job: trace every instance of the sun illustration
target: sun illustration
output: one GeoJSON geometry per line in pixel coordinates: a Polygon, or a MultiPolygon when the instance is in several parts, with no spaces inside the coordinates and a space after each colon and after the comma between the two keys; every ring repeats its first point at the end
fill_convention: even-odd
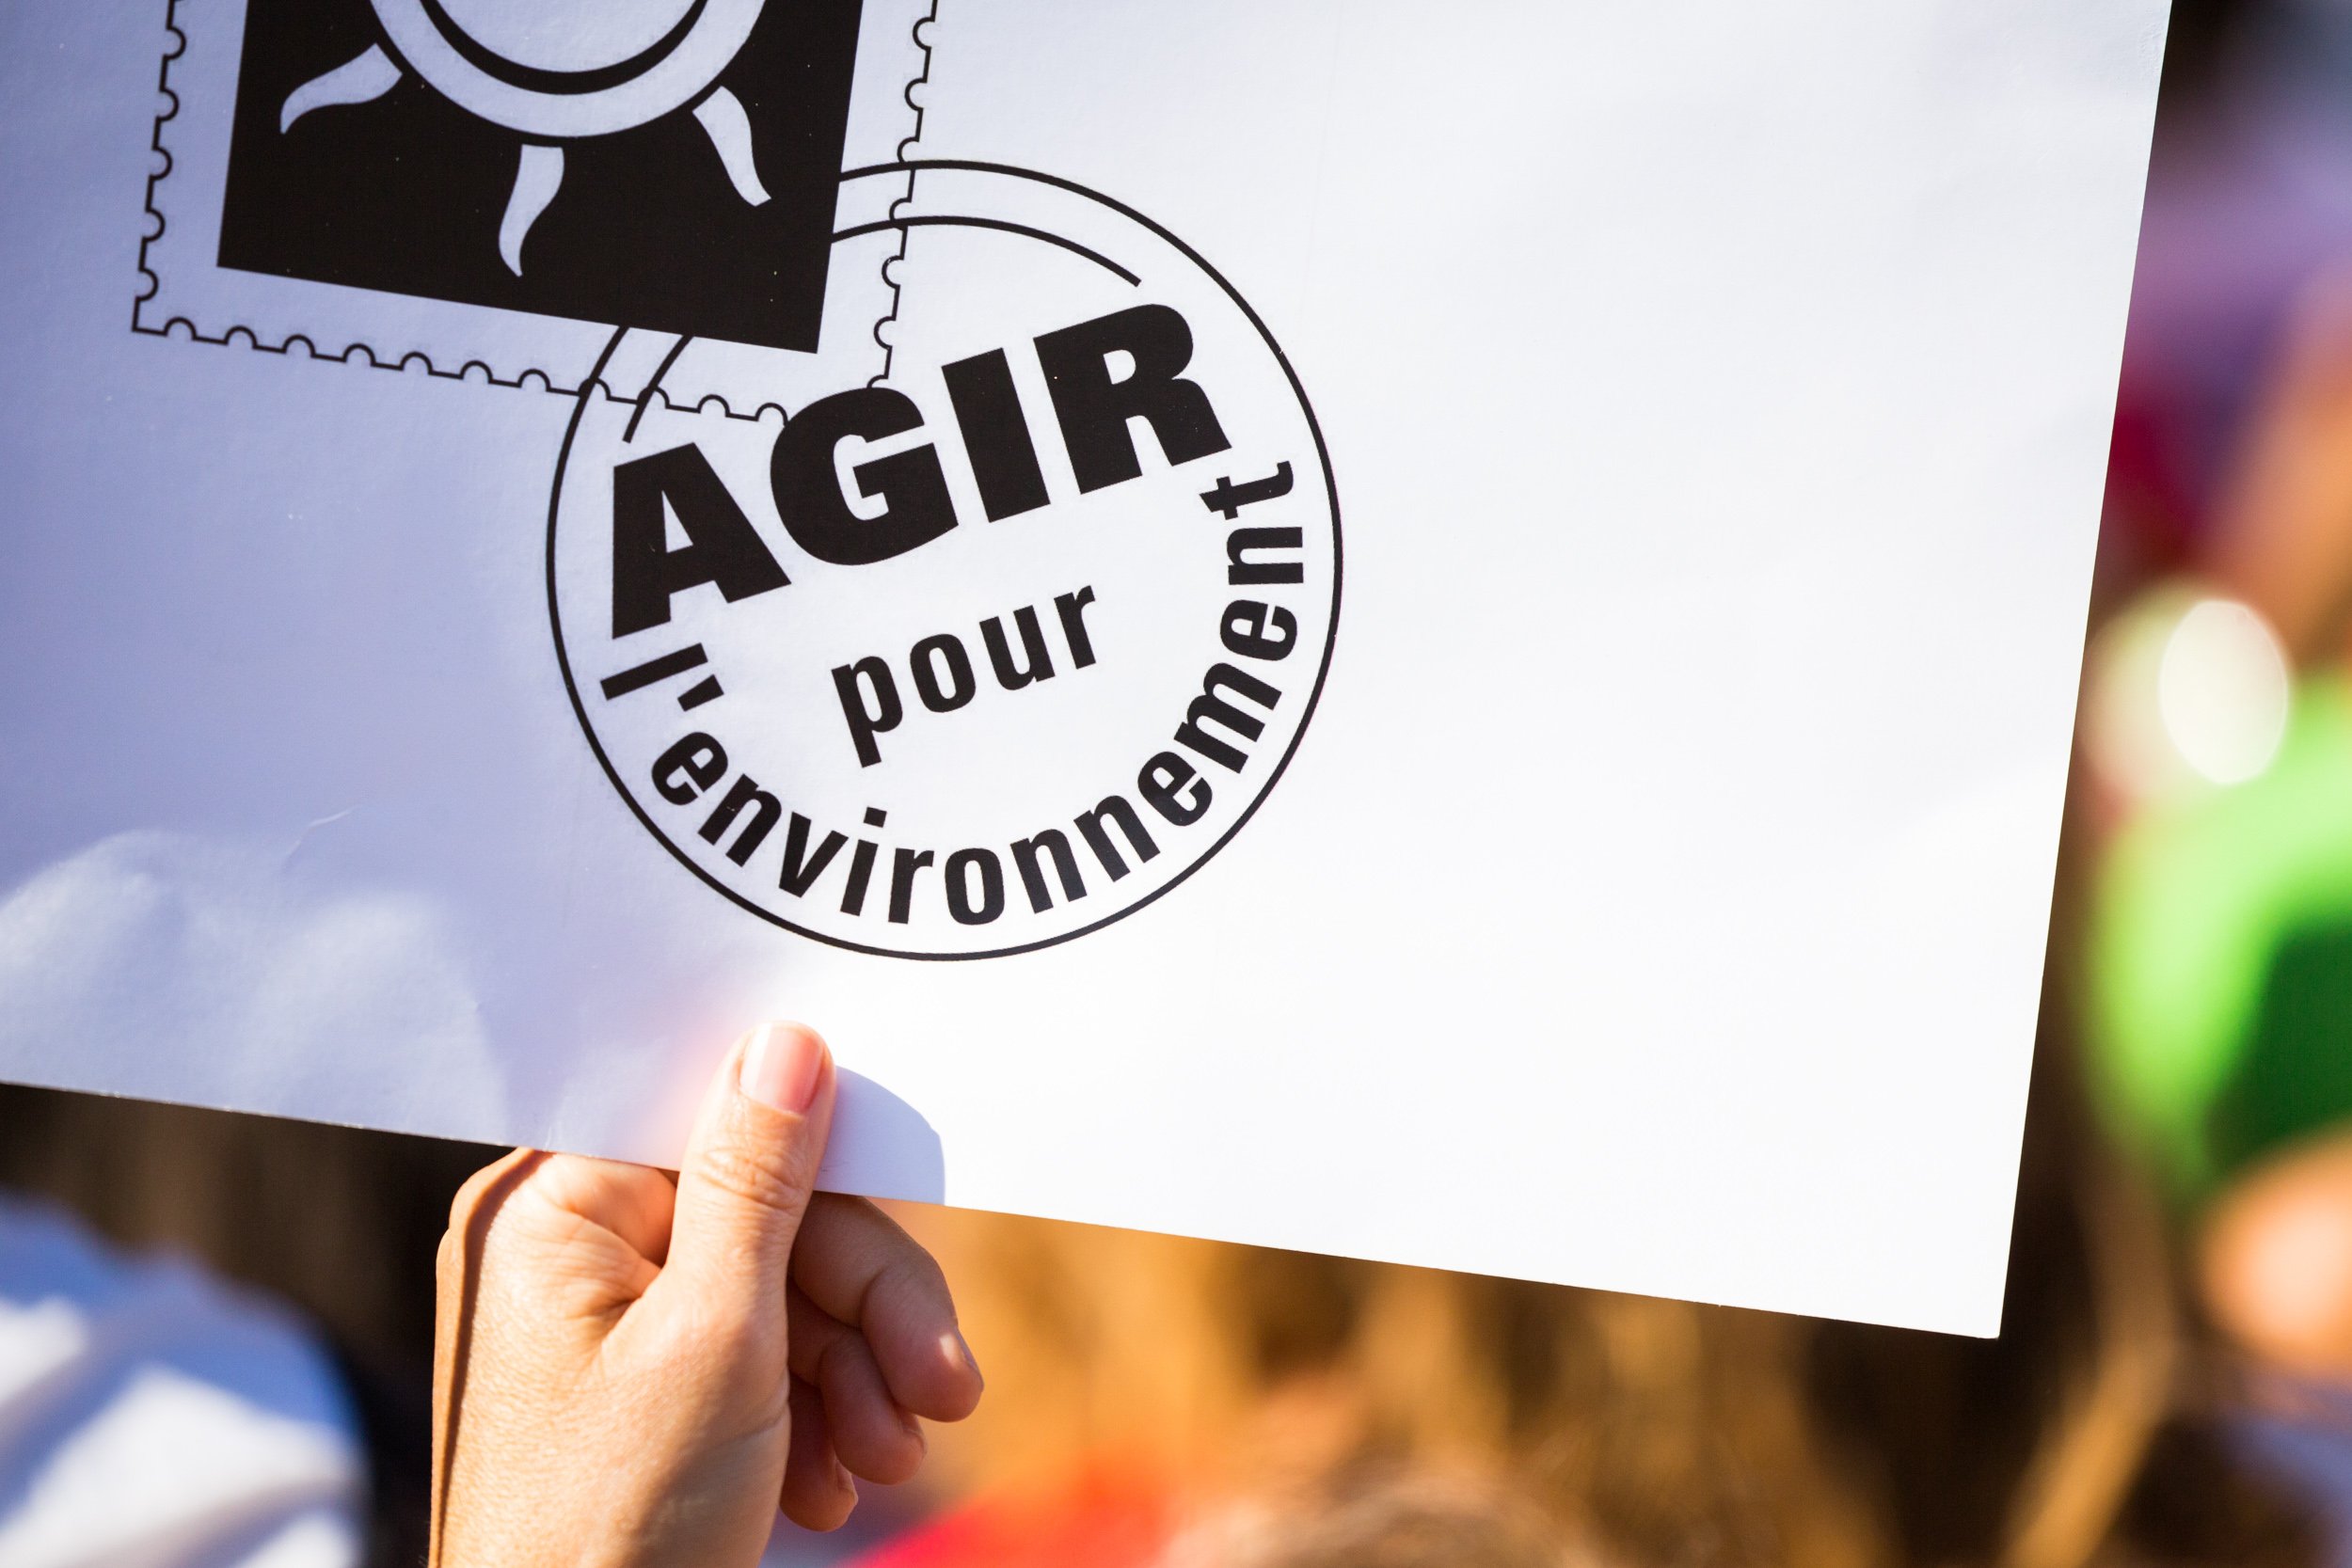
{"type": "Polygon", "coordinates": [[[523,136],[516,173],[498,235],[499,254],[519,277],[524,240],[560,189],[564,165],[564,143],[630,130],[691,103],[739,196],[754,207],[770,199],[756,168],[744,106],[718,79],[742,48],[768,0],[370,0],[385,40],[292,91],[279,113],[280,135],[315,108],[376,100],[411,73],[461,108],[523,136]]]}

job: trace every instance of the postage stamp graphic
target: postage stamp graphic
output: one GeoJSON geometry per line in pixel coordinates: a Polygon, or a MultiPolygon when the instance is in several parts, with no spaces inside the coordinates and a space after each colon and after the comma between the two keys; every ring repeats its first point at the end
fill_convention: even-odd
{"type": "MultiPolygon", "coordinates": [[[[615,327],[626,325],[790,351],[886,357],[873,328],[889,316],[896,293],[883,273],[898,236],[882,230],[843,245],[834,233],[887,216],[888,192],[844,192],[841,168],[893,161],[917,133],[929,0],[171,0],[156,140],[162,172],[151,181],[135,330],[404,366],[565,392],[579,388],[615,327]]],[[[755,388],[689,381],[691,367],[667,383],[670,397],[758,406],[755,388]]]]}

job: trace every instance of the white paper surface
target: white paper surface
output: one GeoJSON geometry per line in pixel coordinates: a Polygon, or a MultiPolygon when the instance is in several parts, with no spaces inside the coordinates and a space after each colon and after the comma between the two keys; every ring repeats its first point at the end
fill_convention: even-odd
{"type": "MultiPolygon", "coordinates": [[[[1050,175],[1132,209],[1148,226],[1059,186],[932,172],[845,183],[834,228],[979,209],[1093,245],[1140,281],[1000,228],[886,228],[834,246],[816,353],[694,341],[648,403],[645,441],[706,446],[792,584],[732,604],[708,584],[676,595],[675,639],[606,637],[602,546],[623,423],[676,336],[215,265],[241,5],[181,0],[184,90],[158,128],[167,0],[33,0],[0,16],[0,356],[19,391],[0,438],[0,1075],[24,1081],[664,1162],[726,1040],[766,1015],[816,1022],[850,1073],[828,1180],[860,1192],[1969,1333],[1996,1330],[2081,632],[2164,24],[2163,0],[1576,4],[961,4],[865,8],[843,164],[964,159],[1050,175]],[[718,895],[732,871],[647,789],[666,687],[601,700],[594,682],[701,627],[743,753],[853,839],[862,804],[996,848],[1011,956],[934,962],[828,946],[718,895]],[[758,483],[773,417],[890,370],[944,430],[941,364],[1004,343],[1054,505],[986,522],[969,466],[947,462],[957,530],[888,563],[843,568],[791,553],[758,483]],[[1029,330],[1134,298],[1181,308],[1228,447],[1173,466],[1139,420],[1140,477],[1079,499],[1029,330]],[[1126,783],[1222,657],[1282,687],[1241,772],[1175,748],[1249,815],[1217,849],[1156,817],[1165,856],[1108,881],[1071,814],[1126,783]],[[1097,577],[1101,658],[1041,683],[934,715],[916,705],[908,642],[1032,605],[1097,577]],[[1259,518],[1301,525],[1300,653],[1276,664],[1216,651],[1227,532],[1259,518]],[[856,769],[824,674],[869,631],[912,715],[856,769]],[[1006,843],[1057,821],[1080,856],[1105,925],[1030,909],[1006,843]],[[576,714],[548,623],[550,499],[576,411],[583,435],[555,533],[576,714]],[[1225,519],[1194,497],[1282,459],[1297,485],[1225,519]],[[1299,727],[1332,576],[1331,496],[1345,560],[1327,680],[1299,727]]],[[[828,904],[818,935],[918,952],[986,946],[922,880],[904,928],[828,904]]],[[[597,150],[571,143],[546,234],[596,198],[597,150]]],[[[773,883],[779,821],[745,896],[798,915],[773,883]]],[[[498,202],[447,220],[488,256],[498,202]]]]}

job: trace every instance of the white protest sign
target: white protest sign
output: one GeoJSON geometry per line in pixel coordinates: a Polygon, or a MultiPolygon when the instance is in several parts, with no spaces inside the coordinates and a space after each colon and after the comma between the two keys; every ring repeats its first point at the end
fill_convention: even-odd
{"type": "Polygon", "coordinates": [[[734,1032],[772,1015],[820,1026],[849,1075],[829,1181],[866,1193],[1974,1333],[1995,1329],[2090,568],[2163,31],[2163,0],[1407,5],[1210,0],[1177,7],[832,0],[35,0],[0,18],[0,355],[21,393],[0,434],[0,1075],[28,1082],[668,1162],[703,1078],[734,1032]]]}

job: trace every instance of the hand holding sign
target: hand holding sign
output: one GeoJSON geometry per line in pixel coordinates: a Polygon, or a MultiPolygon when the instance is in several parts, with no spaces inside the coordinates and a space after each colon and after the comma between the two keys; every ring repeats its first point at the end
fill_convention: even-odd
{"type": "Polygon", "coordinates": [[[442,1248],[436,1385],[436,1561],[512,1560],[749,1563],[758,1559],[778,1510],[810,1528],[837,1527],[857,1501],[851,1473],[890,1483],[912,1476],[926,1449],[915,1418],[959,1420],[976,1404],[981,1386],[936,1265],[870,1203],[811,1192],[832,1117],[835,1072],[823,1042],[797,1025],[769,1025],[730,1053],[710,1089],[679,1178],[637,1166],[522,1150],[481,1172],[459,1196],[442,1248]]]}

